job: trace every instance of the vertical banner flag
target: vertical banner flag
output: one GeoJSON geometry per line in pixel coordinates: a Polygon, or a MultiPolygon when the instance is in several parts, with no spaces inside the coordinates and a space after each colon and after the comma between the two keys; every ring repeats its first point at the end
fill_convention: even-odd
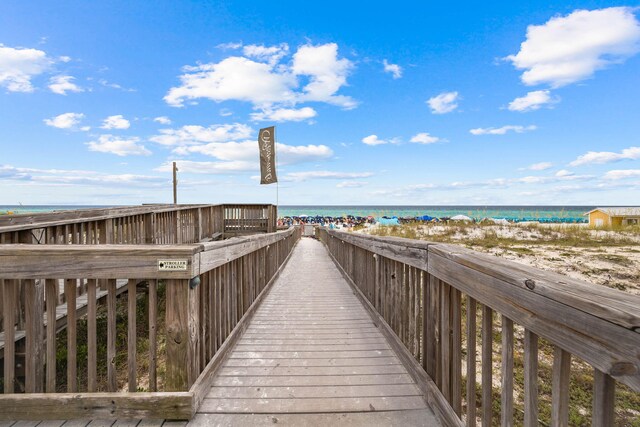
{"type": "Polygon", "coordinates": [[[271,127],[260,129],[258,139],[260,155],[261,184],[271,184],[277,182],[275,156],[275,127],[271,125],[271,127]]]}

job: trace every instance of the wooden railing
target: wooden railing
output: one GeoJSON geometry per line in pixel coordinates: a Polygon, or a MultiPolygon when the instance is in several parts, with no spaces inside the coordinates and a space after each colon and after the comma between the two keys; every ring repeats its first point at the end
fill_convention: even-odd
{"type": "Polygon", "coordinates": [[[194,243],[218,237],[232,237],[236,235],[272,232],[276,230],[277,210],[274,205],[143,205],[113,208],[72,210],[46,213],[7,215],[0,216],[0,244],[17,243],[40,244],[173,244],[194,243]]]}
{"type": "MultiPolygon", "coordinates": [[[[569,426],[570,395],[576,392],[569,380],[580,369],[580,381],[591,381],[592,391],[591,422],[594,427],[620,425],[616,420],[616,385],[632,396],[629,401],[638,402],[640,395],[640,297],[477,253],[457,246],[437,244],[405,239],[375,237],[318,228],[318,235],[366,304],[380,319],[383,328],[396,344],[412,374],[447,425],[514,425],[539,426],[542,411],[550,415],[549,426],[569,426]],[[550,381],[550,402],[542,399],[542,388],[548,389],[545,381],[550,381]],[[514,384],[518,391],[514,405],[514,384]]],[[[627,416],[638,417],[637,407],[627,416]]]]}
{"type": "Polygon", "coordinates": [[[292,228],[284,231],[193,245],[0,245],[0,288],[4,289],[3,368],[2,378],[4,395],[0,395],[0,420],[31,419],[107,418],[113,417],[186,419],[191,417],[210,385],[212,373],[269,285],[285,262],[300,234],[299,229],[292,228]],[[14,303],[19,283],[24,290],[26,303],[24,331],[7,326],[16,324],[14,303]],[[78,288],[85,286],[87,296],[84,310],[78,310],[78,288]],[[24,349],[15,349],[15,334],[25,334],[24,349]],[[63,335],[55,318],[62,313],[66,315],[63,335]],[[64,304],[59,304],[58,287],[64,287],[64,304]],[[125,385],[125,393],[119,392],[118,382],[125,385]],[[97,304],[101,295],[106,307],[97,304]]]}

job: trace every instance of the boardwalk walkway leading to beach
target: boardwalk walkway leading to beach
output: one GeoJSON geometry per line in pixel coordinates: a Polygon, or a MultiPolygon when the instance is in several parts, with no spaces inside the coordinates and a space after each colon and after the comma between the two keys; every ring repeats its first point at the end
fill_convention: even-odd
{"type": "Polygon", "coordinates": [[[289,425],[440,425],[427,406],[419,389],[330,258],[323,244],[315,240],[306,238],[299,241],[288,263],[256,312],[247,329],[218,372],[211,389],[190,425],[271,425],[275,423],[289,425]]]}

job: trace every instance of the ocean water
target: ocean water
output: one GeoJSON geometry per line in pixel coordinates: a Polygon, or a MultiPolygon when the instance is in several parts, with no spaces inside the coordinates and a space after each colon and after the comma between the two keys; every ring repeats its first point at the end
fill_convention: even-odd
{"type": "Polygon", "coordinates": [[[350,215],[366,217],[371,216],[378,218],[383,216],[412,217],[427,215],[434,217],[451,217],[457,215],[465,215],[477,220],[485,218],[530,219],[549,219],[553,218],[583,220],[585,213],[595,208],[595,206],[463,206],[395,206],[381,205],[379,206],[280,206],[278,210],[280,216],[297,216],[301,215],[316,216],[330,216],[335,217],[350,215]]]}
{"type": "MultiPolygon", "coordinates": [[[[479,220],[486,217],[498,218],[537,219],[548,219],[555,218],[576,220],[585,218],[584,214],[597,206],[453,206],[407,206],[403,205],[393,206],[388,205],[352,206],[341,205],[337,206],[281,205],[278,210],[280,217],[305,215],[310,216],[328,216],[337,217],[349,215],[366,217],[371,216],[377,218],[385,216],[412,217],[427,215],[435,217],[449,217],[460,214],[479,220]]],[[[15,214],[27,213],[50,212],[56,210],[103,208],[109,206],[65,205],[56,206],[49,205],[15,206],[0,206],[0,214],[11,212],[15,214]]]]}

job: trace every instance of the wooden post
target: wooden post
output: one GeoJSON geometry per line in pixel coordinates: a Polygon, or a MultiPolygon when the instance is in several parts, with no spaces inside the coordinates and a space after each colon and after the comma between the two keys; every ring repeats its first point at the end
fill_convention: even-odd
{"type": "Polygon", "coordinates": [[[177,170],[176,162],[173,162],[173,203],[177,205],[177,174],[178,168],[177,170]]]}
{"type": "Polygon", "coordinates": [[[166,378],[166,391],[187,391],[196,379],[199,371],[197,349],[199,319],[197,318],[198,308],[197,289],[189,289],[189,280],[167,280],[166,291],[166,332],[167,336],[166,353],[167,357],[166,378]]]}

